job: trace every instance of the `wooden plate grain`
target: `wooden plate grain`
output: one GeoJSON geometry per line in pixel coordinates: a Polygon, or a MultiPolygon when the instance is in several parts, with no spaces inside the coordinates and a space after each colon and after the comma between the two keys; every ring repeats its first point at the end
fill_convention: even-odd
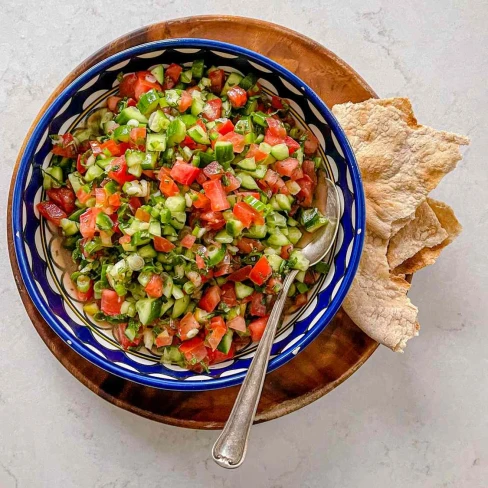
{"type": "MultiPolygon", "coordinates": [[[[110,55],[139,44],[162,39],[184,37],[213,39],[236,44],[263,54],[283,65],[309,84],[328,106],[348,101],[359,102],[377,95],[356,72],[335,55],[319,44],[293,31],[275,24],[247,18],[227,16],[200,16],[167,21],[141,28],[110,43],[82,63],[64,79],[45,104],[26,136],[13,172],[8,209],[8,241],[11,264],[20,295],[33,324],[46,345],[67,370],[95,393],[115,405],[142,416],[164,423],[188,428],[207,429],[221,428],[228,417],[239,388],[235,387],[207,392],[177,392],[158,390],[132,383],[103,371],[77,354],[62,341],[45,322],[33,304],[23,284],[15,257],[11,221],[12,194],[19,161],[32,130],[47,107],[66,86],[87,69],[110,55]]],[[[255,422],[262,422],[277,418],[309,404],[330,391],[345,380],[367,360],[377,347],[377,343],[364,334],[341,309],[321,335],[294,359],[267,376],[255,422]]]]}

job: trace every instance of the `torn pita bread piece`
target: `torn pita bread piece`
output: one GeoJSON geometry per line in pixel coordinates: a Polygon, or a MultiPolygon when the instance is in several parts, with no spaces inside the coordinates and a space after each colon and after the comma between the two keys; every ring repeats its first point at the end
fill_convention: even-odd
{"type": "Polygon", "coordinates": [[[333,106],[333,112],[341,124],[355,153],[361,172],[366,198],[368,225],[379,236],[388,240],[393,233],[407,223],[418,207],[438,184],[444,175],[453,170],[461,157],[459,146],[470,143],[468,138],[417,124],[410,103],[407,99],[396,99],[376,100],[372,99],[358,104],[349,103],[333,106]]]}
{"type": "Polygon", "coordinates": [[[417,209],[415,213],[415,218],[398,231],[389,241],[387,256],[390,269],[394,269],[421,250],[426,247],[431,248],[443,242],[448,236],[447,232],[442,226],[429,204],[425,200],[417,209]]]}
{"type": "Polygon", "coordinates": [[[456,218],[451,207],[442,202],[428,198],[427,203],[435,215],[444,232],[445,237],[441,242],[436,245],[432,246],[427,245],[410,258],[406,260],[395,268],[392,273],[396,275],[405,274],[413,274],[426,266],[434,264],[443,249],[448,245],[461,233],[462,227],[456,218]]]}
{"type": "MultiPolygon", "coordinates": [[[[370,100],[357,104],[349,103],[333,106],[333,112],[341,124],[354,151],[362,176],[366,199],[366,229],[365,244],[357,274],[343,305],[346,312],[362,330],[372,338],[396,351],[402,351],[410,338],[418,335],[417,309],[406,295],[409,285],[402,276],[391,274],[387,256],[389,239],[417,218],[417,208],[426,201],[428,193],[436,187],[444,175],[452,171],[461,157],[459,146],[469,144],[469,139],[455,134],[439,131],[418,124],[408,99],[397,98],[381,100],[370,100]]],[[[417,252],[412,258],[425,249],[417,252]]]]}

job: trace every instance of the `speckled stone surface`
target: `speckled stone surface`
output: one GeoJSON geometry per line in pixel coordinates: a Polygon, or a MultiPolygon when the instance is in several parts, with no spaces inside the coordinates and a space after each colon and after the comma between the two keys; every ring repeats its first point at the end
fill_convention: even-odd
{"type": "MultiPolygon", "coordinates": [[[[434,196],[454,206],[465,233],[443,254],[436,265],[416,275],[411,297],[420,309],[421,336],[410,342],[403,356],[382,348],[349,380],[329,395],[296,413],[253,429],[247,462],[239,471],[224,471],[211,461],[208,454],[218,433],[177,429],[142,419],[104,402],[75,380],[48,351],[30,323],[16,291],[8,261],[5,237],[0,242],[0,308],[3,312],[0,328],[0,488],[125,488],[154,487],[223,488],[422,487],[482,488],[488,486],[488,323],[488,262],[486,255],[488,216],[488,175],[487,162],[488,100],[486,96],[488,25],[488,12],[485,0],[377,1],[370,0],[250,1],[223,6],[221,2],[166,1],[118,2],[115,12],[104,2],[90,0],[55,2],[0,0],[0,183],[0,209],[5,213],[11,168],[28,127],[50,92],[74,66],[108,41],[145,24],[169,18],[208,13],[223,13],[257,17],[291,27],[317,40],[351,64],[381,96],[410,96],[420,123],[469,135],[473,140],[457,170],[446,178],[434,196]]],[[[1,219],[0,230],[5,236],[6,221],[1,219]]]]}

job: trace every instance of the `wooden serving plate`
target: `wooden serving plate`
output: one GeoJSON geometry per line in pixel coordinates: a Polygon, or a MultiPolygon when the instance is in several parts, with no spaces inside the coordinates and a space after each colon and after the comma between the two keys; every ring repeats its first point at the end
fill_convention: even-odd
{"type": "MultiPolygon", "coordinates": [[[[253,50],[271,58],[295,73],[316,91],[328,106],[349,101],[359,102],[377,95],[356,72],[334,54],[310,39],[284,27],[259,20],[228,16],[202,16],[178,19],[151,25],[132,32],[110,43],[82,63],[62,81],[50,97],[35,120],[24,141],[13,173],[8,206],[8,241],[11,264],[20,295],[31,320],[39,334],[51,351],[66,369],[93,392],[117,406],[145,417],[168,424],[197,429],[221,429],[232,408],[239,387],[203,392],[175,392],[154,389],[129,382],[102,370],[81,357],[60,339],[43,319],[32,302],[23,284],[15,257],[11,221],[13,187],[20,158],[33,128],[51,102],[66,86],[87,69],[110,55],[139,44],[161,39],[183,37],[214,39],[236,44],[253,50]]],[[[294,359],[267,376],[255,422],[264,422],[287,414],[309,404],[330,391],[345,380],[361,366],[379,345],[363,333],[341,310],[319,336],[294,359]]]]}

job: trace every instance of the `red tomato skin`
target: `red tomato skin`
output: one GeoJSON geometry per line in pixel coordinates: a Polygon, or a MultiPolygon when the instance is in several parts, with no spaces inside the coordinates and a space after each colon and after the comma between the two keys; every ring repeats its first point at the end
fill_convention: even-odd
{"type": "Polygon", "coordinates": [[[159,176],[160,180],[159,190],[167,197],[176,195],[180,192],[178,187],[173,180],[167,175],[160,172],[159,176]]]}
{"type": "Polygon", "coordinates": [[[135,85],[137,81],[137,76],[134,72],[123,77],[122,81],[120,82],[119,89],[119,93],[121,97],[130,97],[134,98],[134,91],[135,85]]]}
{"type": "Polygon", "coordinates": [[[54,203],[49,201],[45,201],[37,204],[37,209],[42,216],[47,220],[51,222],[57,226],[59,226],[62,219],[67,217],[67,214],[54,203]]]}
{"type": "Polygon", "coordinates": [[[249,329],[251,334],[251,338],[253,342],[257,342],[257,341],[261,340],[265,330],[269,316],[266,316],[259,319],[255,320],[249,324],[249,329]]]}
{"type": "Polygon", "coordinates": [[[194,207],[200,209],[205,209],[210,208],[210,199],[207,197],[202,193],[197,192],[193,190],[191,190],[191,197],[193,204],[194,207]]]}
{"type": "Polygon", "coordinates": [[[223,88],[225,77],[225,72],[221,69],[217,69],[212,71],[208,74],[208,76],[211,82],[211,90],[213,93],[220,94],[223,88]]]}
{"type": "Polygon", "coordinates": [[[234,131],[234,125],[231,120],[227,119],[224,120],[226,121],[218,123],[216,126],[217,131],[222,135],[224,135],[230,132],[234,131]]]}
{"type": "Polygon", "coordinates": [[[287,136],[286,131],[286,130],[283,125],[279,120],[272,117],[268,117],[266,120],[270,134],[276,137],[283,139],[287,136]]]}
{"type": "Polygon", "coordinates": [[[224,326],[218,326],[214,328],[213,328],[211,332],[207,337],[207,341],[212,351],[216,350],[223,337],[227,331],[227,328],[224,326]]]}
{"type": "Polygon", "coordinates": [[[200,325],[197,321],[192,313],[188,312],[180,321],[178,325],[178,334],[180,338],[184,341],[189,339],[187,334],[192,330],[196,329],[200,329],[200,325]]]}
{"type": "Polygon", "coordinates": [[[206,195],[210,200],[211,208],[214,212],[218,211],[222,211],[230,208],[230,204],[227,199],[227,197],[220,180],[211,180],[206,182],[202,185],[206,195]]]}
{"type": "Polygon", "coordinates": [[[174,165],[170,172],[170,176],[177,182],[184,185],[191,185],[199,175],[201,170],[193,165],[186,163],[180,163],[174,165]]]}
{"type": "Polygon", "coordinates": [[[189,249],[192,247],[196,240],[196,237],[190,234],[187,234],[181,241],[181,245],[186,248],[189,249]]]}
{"type": "Polygon", "coordinates": [[[241,282],[249,278],[249,275],[252,269],[252,265],[247,265],[232,273],[227,277],[228,281],[241,282]]]}
{"type": "Polygon", "coordinates": [[[259,286],[263,284],[271,277],[272,273],[272,269],[266,257],[263,255],[259,260],[254,266],[249,275],[249,279],[259,286]]]}
{"type": "Polygon", "coordinates": [[[161,252],[169,252],[173,250],[176,246],[170,241],[164,237],[154,236],[154,242],[153,240],[154,246],[156,251],[161,252]]]}
{"type": "Polygon", "coordinates": [[[74,193],[72,189],[66,187],[56,188],[51,189],[46,192],[50,200],[57,204],[60,208],[68,214],[71,214],[76,208],[75,202],[76,198],[74,193]]]}
{"type": "Polygon", "coordinates": [[[254,251],[259,251],[257,252],[264,250],[264,246],[263,245],[259,240],[243,237],[238,240],[237,245],[237,246],[242,253],[248,254],[254,251]]]}
{"type": "Polygon", "coordinates": [[[300,144],[292,138],[290,136],[286,136],[285,139],[284,143],[288,146],[289,152],[291,154],[293,154],[295,152],[299,149],[300,149],[300,144]]]}
{"type": "Polygon", "coordinates": [[[247,100],[247,95],[246,91],[242,88],[238,86],[234,86],[234,87],[230,89],[227,93],[227,95],[231,103],[234,108],[238,108],[242,107],[246,104],[247,100]]]}
{"type": "Polygon", "coordinates": [[[192,94],[187,91],[186,90],[182,92],[181,97],[178,104],[178,109],[180,113],[182,113],[186,111],[192,104],[193,99],[191,95],[192,94]]]}
{"type": "Polygon", "coordinates": [[[223,285],[221,289],[222,293],[221,297],[221,301],[228,305],[229,307],[233,307],[237,305],[238,304],[235,289],[234,283],[228,282],[223,285]]]}
{"type": "Polygon", "coordinates": [[[122,156],[117,158],[111,163],[110,167],[110,171],[108,172],[108,176],[115,181],[120,185],[122,185],[128,181],[132,181],[136,178],[134,176],[127,172],[127,164],[124,156],[122,156]]]}
{"type": "Polygon", "coordinates": [[[153,274],[148,284],[146,285],[145,290],[149,297],[154,298],[160,298],[163,293],[163,280],[161,276],[157,274],[153,274]]]}
{"type": "Polygon", "coordinates": [[[216,285],[211,287],[206,291],[202,297],[199,302],[199,307],[208,312],[212,312],[216,307],[220,301],[221,291],[219,287],[216,285]]]}
{"type": "Polygon", "coordinates": [[[204,108],[203,114],[205,118],[209,121],[213,121],[221,117],[222,104],[222,100],[219,98],[215,98],[217,99],[209,100],[206,104],[204,108]]]}
{"type": "Polygon", "coordinates": [[[168,67],[165,71],[165,75],[171,79],[175,84],[177,83],[183,70],[183,69],[180,65],[173,63],[168,66],[168,67]]]}
{"type": "Polygon", "coordinates": [[[108,289],[103,289],[101,297],[101,311],[107,315],[115,316],[120,314],[121,306],[124,301],[124,296],[119,296],[115,291],[108,289]]]}
{"type": "Polygon", "coordinates": [[[281,161],[277,161],[274,165],[274,169],[282,176],[291,177],[300,165],[299,161],[297,159],[289,157],[281,161]]]}
{"type": "Polygon", "coordinates": [[[244,318],[244,317],[239,315],[227,322],[227,327],[242,332],[246,332],[246,324],[244,318]]]}

